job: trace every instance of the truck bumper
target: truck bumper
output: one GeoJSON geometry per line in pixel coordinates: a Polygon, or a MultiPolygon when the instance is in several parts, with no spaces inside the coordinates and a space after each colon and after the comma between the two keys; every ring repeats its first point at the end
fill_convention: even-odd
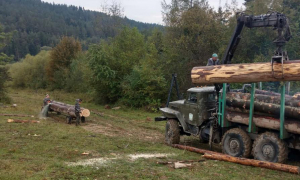
{"type": "Polygon", "coordinates": [[[160,117],[155,117],[155,121],[157,122],[158,121],[166,121],[167,119],[167,117],[162,116],[160,117]]]}

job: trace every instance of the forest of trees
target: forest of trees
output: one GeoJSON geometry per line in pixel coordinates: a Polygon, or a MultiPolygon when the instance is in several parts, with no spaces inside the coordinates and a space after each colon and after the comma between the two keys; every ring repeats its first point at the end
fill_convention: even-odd
{"type": "MultiPolygon", "coordinates": [[[[165,26],[156,28],[149,27],[147,33],[140,27],[132,27],[136,25],[118,26],[114,29],[114,35],[102,36],[100,42],[96,41],[85,49],[86,39],[67,33],[64,37],[56,36],[59,43],[52,49],[45,48],[35,54],[28,53],[21,61],[13,64],[6,65],[9,69],[9,74],[12,80],[8,85],[17,88],[48,89],[53,90],[58,89],[73,92],[89,93],[97,103],[113,103],[117,102],[134,107],[146,107],[150,109],[160,106],[165,103],[172,73],[177,73],[181,93],[192,86],[190,75],[191,69],[195,66],[205,65],[213,53],[217,53],[221,59],[236,25],[235,13],[241,10],[233,3],[216,11],[212,8],[206,0],[196,0],[192,1],[180,0],[172,0],[171,3],[162,2],[165,26]]],[[[243,10],[255,14],[265,14],[269,11],[276,11],[284,13],[290,20],[291,29],[293,36],[286,46],[290,59],[296,59],[300,57],[300,2],[296,0],[245,0],[243,10]]],[[[245,28],[240,44],[232,61],[236,63],[269,62],[274,52],[275,48],[273,41],[277,34],[272,28],[265,28],[249,29],[245,28]]],[[[264,89],[279,91],[274,83],[264,83],[264,89]]],[[[292,82],[292,93],[300,91],[300,83],[292,82]]],[[[98,27],[99,32],[104,32],[107,26],[98,27]]],[[[79,16],[81,12],[78,8],[74,14],[79,16]]],[[[12,43],[8,43],[4,50],[10,47],[12,43]]],[[[68,27],[67,22],[59,27],[68,27]]],[[[51,24],[52,29],[57,28],[55,24],[51,24]]],[[[97,27],[92,27],[93,31],[97,31],[97,27]]],[[[42,4],[51,7],[55,6],[48,4],[42,4]]],[[[11,32],[13,28],[5,31],[11,32]]],[[[59,8],[66,8],[64,5],[59,8]]],[[[49,9],[49,13],[53,11],[49,9]]],[[[61,15],[58,11],[57,15],[61,15]]]]}
{"type": "Polygon", "coordinates": [[[111,16],[100,12],[86,10],[80,7],[46,3],[39,0],[0,0],[0,24],[2,25],[4,32],[14,32],[11,41],[3,50],[5,54],[14,56],[14,60],[17,61],[24,57],[28,54],[35,55],[41,50],[53,47],[57,44],[62,36],[71,36],[77,38],[81,41],[84,50],[86,50],[91,43],[98,43],[102,39],[106,39],[110,37],[114,37],[118,28],[121,26],[137,27],[141,32],[146,33],[155,27],[160,27],[160,25],[137,22],[124,17],[111,16]]]}

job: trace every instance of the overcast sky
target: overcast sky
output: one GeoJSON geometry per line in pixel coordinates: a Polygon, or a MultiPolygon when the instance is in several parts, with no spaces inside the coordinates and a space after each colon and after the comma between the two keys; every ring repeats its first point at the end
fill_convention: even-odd
{"type": "MultiPolygon", "coordinates": [[[[162,24],[162,12],[161,14],[162,9],[161,4],[162,0],[112,0],[114,1],[121,4],[121,5],[124,9],[124,13],[127,18],[142,22],[155,23],[162,24]]],[[[41,0],[43,1],[52,3],[53,2],[57,4],[63,4],[79,6],[83,7],[86,9],[100,11],[101,9],[101,5],[105,4],[106,1],[108,3],[113,1],[111,0],[41,0]]],[[[217,8],[219,7],[219,0],[208,0],[209,3],[212,7],[217,8]]],[[[239,8],[241,6],[244,1],[245,0],[236,0],[238,4],[239,8]]],[[[221,0],[222,7],[226,2],[226,0],[221,0]]],[[[171,0],[166,0],[166,2],[171,2],[171,0]]],[[[231,0],[227,0],[230,4],[231,0]]]]}

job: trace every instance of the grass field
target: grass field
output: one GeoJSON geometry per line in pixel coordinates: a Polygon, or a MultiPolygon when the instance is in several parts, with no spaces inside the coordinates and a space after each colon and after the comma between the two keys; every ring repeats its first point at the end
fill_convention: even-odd
{"type": "MultiPolygon", "coordinates": [[[[210,160],[193,163],[191,168],[178,169],[165,165],[157,164],[158,161],[198,160],[202,159],[201,155],[169,147],[164,144],[164,122],[154,122],[153,118],[159,114],[145,112],[141,110],[135,110],[123,107],[118,110],[107,110],[103,107],[90,103],[83,103],[82,106],[96,112],[91,114],[86,123],[79,126],[65,124],[65,116],[61,115],[51,114],[49,118],[37,124],[27,124],[7,123],[8,118],[17,119],[36,120],[41,108],[43,98],[47,92],[43,91],[21,90],[10,90],[9,94],[13,102],[18,107],[0,106],[0,114],[33,114],[35,118],[0,117],[0,179],[68,179],[177,179],[275,179],[299,179],[300,176],[287,173],[210,160]],[[132,159],[131,155],[151,155],[166,154],[170,156],[157,158],[142,158],[132,159]],[[85,165],[92,162],[96,162],[93,166],[85,165]]],[[[60,101],[73,104],[76,98],[81,97],[88,99],[86,95],[74,94],[68,94],[58,91],[50,93],[51,98],[60,101]]],[[[202,144],[199,144],[197,138],[181,137],[181,143],[199,147],[206,147],[202,144]]],[[[300,165],[291,158],[290,164],[300,165]]]]}

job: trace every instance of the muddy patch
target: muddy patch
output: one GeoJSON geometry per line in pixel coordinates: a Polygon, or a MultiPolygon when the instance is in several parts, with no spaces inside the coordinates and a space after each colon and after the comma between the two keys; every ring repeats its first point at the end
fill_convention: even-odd
{"type": "Polygon", "coordinates": [[[104,124],[87,124],[81,127],[84,128],[86,130],[91,132],[100,134],[111,137],[118,137],[116,136],[123,137],[127,137],[137,139],[141,141],[161,142],[163,142],[163,135],[157,132],[157,131],[145,129],[143,128],[132,127],[129,129],[128,130],[120,127],[114,126],[112,124],[106,123],[102,123],[104,124]]]}
{"type": "Polygon", "coordinates": [[[95,133],[97,133],[112,137],[123,135],[132,136],[132,134],[131,134],[124,129],[119,127],[115,127],[112,125],[108,123],[107,123],[103,125],[97,124],[88,124],[81,127],[88,131],[95,133]]]}

